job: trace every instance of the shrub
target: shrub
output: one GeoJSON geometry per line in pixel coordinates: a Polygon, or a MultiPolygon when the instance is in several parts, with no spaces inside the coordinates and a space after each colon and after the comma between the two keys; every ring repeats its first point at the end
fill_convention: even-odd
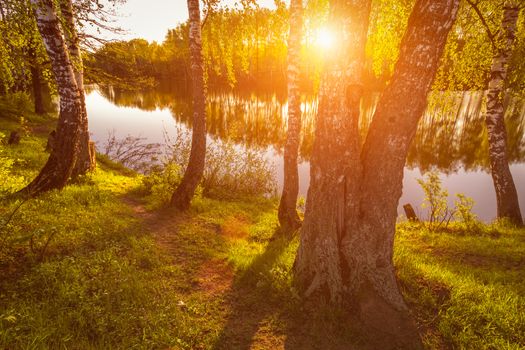
{"type": "Polygon", "coordinates": [[[425,199],[422,205],[423,208],[428,208],[428,223],[427,223],[429,230],[437,230],[443,227],[447,227],[454,214],[454,210],[450,209],[447,202],[448,195],[448,191],[442,188],[440,178],[436,172],[430,172],[426,174],[426,179],[417,179],[425,194],[425,199]]]}
{"type": "MultiPolygon", "coordinates": [[[[0,196],[5,196],[14,192],[22,187],[24,183],[24,178],[20,176],[16,176],[12,174],[12,168],[15,160],[5,156],[3,148],[0,148],[0,179],[3,179],[0,182],[0,196]]],[[[5,143],[4,139],[5,135],[0,132],[0,145],[3,145],[5,143]]]]}
{"type": "Polygon", "coordinates": [[[468,230],[472,231],[473,230],[479,231],[480,225],[476,215],[472,211],[473,205],[474,207],[474,202],[472,198],[468,197],[460,193],[455,195],[457,198],[455,202],[456,215],[456,219],[462,222],[468,230]]]}
{"type": "Polygon", "coordinates": [[[429,230],[436,231],[442,228],[447,228],[452,218],[462,223],[465,229],[471,232],[479,233],[482,228],[476,216],[472,211],[474,204],[473,199],[461,193],[456,194],[456,198],[453,208],[449,208],[447,201],[448,195],[448,191],[442,188],[440,179],[436,172],[430,172],[426,174],[426,179],[417,179],[425,194],[425,200],[422,205],[423,208],[428,208],[428,220],[427,225],[429,230]]]}
{"type": "MultiPolygon", "coordinates": [[[[207,144],[206,163],[201,186],[202,194],[209,197],[231,199],[246,196],[254,196],[273,195],[276,190],[273,167],[265,156],[264,151],[236,144],[230,141],[213,140],[207,144]]],[[[146,190],[151,193],[154,200],[166,204],[181,179],[189,159],[191,140],[191,136],[188,130],[179,129],[176,138],[172,139],[166,134],[166,158],[161,166],[153,167],[150,173],[143,180],[146,190]]]]}
{"type": "Polygon", "coordinates": [[[0,100],[0,105],[4,115],[12,119],[19,119],[20,116],[30,114],[32,110],[32,104],[31,97],[25,92],[18,92],[14,93],[11,93],[2,97],[0,100]]]}
{"type": "Polygon", "coordinates": [[[154,165],[158,162],[158,158],[161,152],[161,145],[157,143],[148,143],[147,138],[128,135],[124,138],[118,139],[115,134],[115,130],[109,132],[105,143],[101,146],[102,154],[112,160],[138,172],[145,173],[149,172],[154,165]]]}
{"type": "Polygon", "coordinates": [[[274,193],[276,188],[273,168],[262,151],[243,146],[237,145],[232,142],[222,142],[218,141],[210,144],[207,150],[206,160],[206,164],[202,182],[203,192],[205,196],[224,198],[230,198],[240,196],[252,196],[269,195],[274,193]]]}
{"type": "Polygon", "coordinates": [[[180,166],[174,163],[168,163],[161,167],[154,167],[147,176],[143,176],[143,185],[146,192],[150,194],[150,200],[153,202],[154,206],[160,206],[168,204],[172,194],[181,180],[182,172],[180,166]]]}

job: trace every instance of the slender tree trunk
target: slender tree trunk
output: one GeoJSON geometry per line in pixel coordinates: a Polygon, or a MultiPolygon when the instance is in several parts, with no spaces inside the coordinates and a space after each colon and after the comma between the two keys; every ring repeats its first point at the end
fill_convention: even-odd
{"type": "Polygon", "coordinates": [[[192,80],[193,104],[193,119],[192,142],[189,162],[181,182],[173,194],[171,200],[171,204],[179,210],[186,210],[189,206],[195,190],[202,178],[205,164],[206,146],[206,115],[205,111],[206,91],[204,83],[204,76],[202,50],[199,0],[187,0],[189,15],[189,37],[192,80]]]}
{"type": "Polygon", "coordinates": [[[281,227],[288,231],[293,231],[300,227],[301,223],[296,209],[299,189],[298,162],[298,152],[300,140],[301,122],[300,71],[300,57],[302,33],[302,13],[303,11],[302,0],[291,0],[290,5],[290,27],[288,43],[288,65],[287,70],[288,80],[287,84],[288,88],[288,124],[287,137],[284,152],[284,178],[283,189],[278,212],[278,216],[281,227]]]}
{"type": "Polygon", "coordinates": [[[506,218],[518,226],[523,224],[516,188],[509,167],[507,152],[507,134],[504,119],[504,108],[503,101],[505,93],[504,87],[508,71],[509,61],[515,41],[519,11],[517,3],[508,0],[505,5],[498,44],[503,45],[499,49],[497,48],[492,62],[491,75],[487,97],[487,110],[485,118],[488,132],[489,152],[492,176],[497,199],[497,218],[506,218]]]}
{"type": "MultiPolygon", "coordinates": [[[[34,112],[37,114],[45,114],[45,109],[43,100],[42,89],[42,73],[40,65],[37,58],[37,51],[36,46],[35,39],[31,33],[28,39],[27,51],[28,53],[28,60],[30,63],[30,68],[32,87],[34,107],[34,112]]],[[[33,16],[32,8],[29,6],[27,9],[27,16],[33,16]]]]}
{"type": "MultiPolygon", "coordinates": [[[[317,296],[348,307],[360,321],[375,347],[383,349],[420,348],[421,343],[397,284],[392,258],[397,208],[402,188],[403,170],[410,144],[427,103],[427,95],[431,87],[447,37],[457,14],[459,0],[418,0],[413,9],[400,49],[400,55],[391,81],[379,102],[369,132],[361,150],[358,140],[357,126],[361,78],[351,81],[325,73],[322,84],[315,142],[312,158],[311,182],[299,249],[295,264],[295,271],[299,287],[307,297],[317,296]]],[[[351,32],[346,33],[362,58],[366,37],[368,11],[364,11],[359,19],[352,19],[351,32]]],[[[347,71],[359,68],[359,78],[363,58],[347,62],[347,71]]],[[[332,11],[348,17],[347,13],[358,13],[347,9],[338,9],[333,2],[332,11]]],[[[360,0],[361,4],[360,9],[369,7],[360,0]]]]}
{"type": "Polygon", "coordinates": [[[57,126],[55,144],[48,160],[39,174],[23,191],[31,195],[36,195],[47,190],[63,188],[70,177],[77,156],[80,131],[82,102],[75,79],[73,69],[61,31],[55,8],[52,0],[31,0],[34,10],[38,28],[45,45],[58,88],[60,100],[60,111],[57,126]]]}
{"type": "Polygon", "coordinates": [[[83,78],[83,65],[80,48],[80,43],[76,28],[72,4],[71,0],[61,0],[60,3],[61,12],[65,22],[65,36],[70,58],[72,62],[77,85],[82,102],[81,115],[81,122],[79,146],[79,150],[78,157],[71,176],[75,177],[81,175],[95,168],[93,149],[90,145],[90,139],[87,113],[85,103],[85,96],[83,78]]]}
{"type": "Polygon", "coordinates": [[[34,102],[34,110],[36,114],[44,114],[45,110],[43,101],[42,90],[41,71],[36,60],[32,61],[30,71],[31,71],[32,87],[34,102]]]}

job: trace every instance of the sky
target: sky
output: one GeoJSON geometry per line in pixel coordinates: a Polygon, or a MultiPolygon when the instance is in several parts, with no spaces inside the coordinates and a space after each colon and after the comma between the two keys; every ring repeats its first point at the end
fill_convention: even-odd
{"type": "MultiPolygon", "coordinates": [[[[187,4],[186,0],[129,0],[124,4],[118,6],[117,11],[119,15],[116,19],[116,24],[127,32],[118,38],[128,40],[134,38],[143,38],[152,41],[163,42],[168,29],[174,28],[178,24],[187,20],[188,17],[187,4]]],[[[273,7],[273,0],[258,0],[260,6],[273,7]]],[[[233,6],[236,0],[223,0],[222,3],[228,6],[233,6]]]]}

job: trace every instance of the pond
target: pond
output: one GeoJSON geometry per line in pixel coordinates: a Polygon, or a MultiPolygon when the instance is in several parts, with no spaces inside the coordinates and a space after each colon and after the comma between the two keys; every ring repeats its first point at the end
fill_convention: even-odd
{"type": "MultiPolygon", "coordinates": [[[[483,221],[492,221],[496,215],[496,198],[489,170],[487,136],[483,121],[483,94],[479,92],[458,92],[454,93],[440,93],[433,96],[419,127],[408,156],[403,185],[403,193],[399,203],[399,214],[403,214],[402,205],[410,202],[423,218],[426,212],[420,207],[425,195],[417,182],[428,170],[436,170],[449,194],[449,201],[452,206],[456,193],[463,193],[475,201],[474,211],[483,221]]],[[[100,147],[107,139],[108,133],[113,132],[118,139],[129,135],[143,137],[153,143],[164,143],[164,132],[173,137],[180,128],[191,128],[191,98],[170,91],[154,90],[136,92],[122,91],[109,87],[92,86],[87,91],[86,101],[92,138],[100,147]]],[[[285,139],[287,107],[286,98],[275,94],[268,95],[221,93],[209,93],[207,125],[210,138],[230,139],[237,143],[259,148],[265,151],[269,160],[275,164],[275,175],[278,185],[282,185],[282,151],[285,139]]],[[[511,169],[517,189],[522,212],[525,217],[525,101],[509,96],[506,100],[506,111],[511,169]]],[[[300,196],[306,196],[309,182],[309,154],[313,143],[314,123],[317,106],[316,99],[304,97],[302,105],[303,115],[303,135],[300,151],[300,196]]],[[[378,98],[376,93],[363,98],[362,106],[361,128],[364,136],[378,98]]]]}

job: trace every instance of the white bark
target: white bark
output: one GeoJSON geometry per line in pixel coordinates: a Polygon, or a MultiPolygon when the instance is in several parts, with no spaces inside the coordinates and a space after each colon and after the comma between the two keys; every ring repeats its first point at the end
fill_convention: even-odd
{"type": "Polygon", "coordinates": [[[486,122],[488,134],[490,159],[492,176],[497,198],[497,213],[499,218],[506,218],[519,225],[523,224],[516,190],[512,175],[509,170],[507,151],[507,134],[504,119],[504,108],[503,101],[505,92],[504,88],[508,72],[509,59],[513,50],[516,35],[519,7],[514,1],[507,1],[505,4],[500,33],[497,43],[500,47],[496,47],[491,70],[491,77],[488,88],[486,122]]]}
{"type": "Polygon", "coordinates": [[[38,29],[41,35],[46,48],[57,85],[60,101],[60,113],[57,125],[55,143],[50,157],[38,176],[24,189],[32,195],[56,188],[62,188],[67,182],[72,172],[77,157],[80,132],[80,127],[82,120],[82,102],[76,82],[73,67],[69,58],[66,45],[63,37],[54,5],[53,0],[31,0],[34,10],[38,29]]]}

